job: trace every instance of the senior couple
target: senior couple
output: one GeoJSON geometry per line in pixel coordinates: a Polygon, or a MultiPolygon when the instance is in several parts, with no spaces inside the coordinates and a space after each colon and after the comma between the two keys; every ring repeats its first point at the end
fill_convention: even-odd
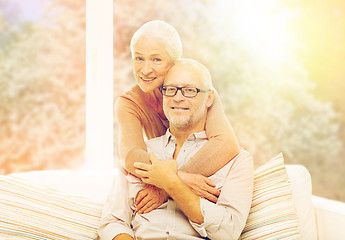
{"type": "Polygon", "coordinates": [[[104,207],[98,231],[100,239],[112,240],[141,239],[174,239],[178,240],[199,239],[238,239],[246,222],[252,200],[253,180],[253,162],[249,153],[240,148],[233,130],[224,113],[218,94],[213,88],[209,71],[199,62],[189,59],[181,59],[182,45],[177,31],[168,23],[161,21],[152,21],[145,24],[134,33],[131,42],[134,76],[138,84],[117,99],[115,109],[120,132],[119,137],[119,149],[124,170],[116,180],[104,207]]]}

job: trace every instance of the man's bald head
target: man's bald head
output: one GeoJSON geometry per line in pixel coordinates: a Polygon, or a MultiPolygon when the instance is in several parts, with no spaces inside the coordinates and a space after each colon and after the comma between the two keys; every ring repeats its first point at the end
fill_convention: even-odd
{"type": "Polygon", "coordinates": [[[179,72],[188,69],[188,71],[192,71],[199,76],[201,86],[199,87],[204,88],[211,90],[213,89],[211,76],[207,68],[202,64],[192,59],[182,59],[178,61],[177,61],[174,66],[170,69],[166,78],[167,80],[170,73],[170,75],[175,72],[179,72]]]}

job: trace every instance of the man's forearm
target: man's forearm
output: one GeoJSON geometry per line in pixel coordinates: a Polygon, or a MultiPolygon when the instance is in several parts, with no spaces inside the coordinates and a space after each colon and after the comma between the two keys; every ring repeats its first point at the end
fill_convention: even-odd
{"type": "Polygon", "coordinates": [[[193,193],[189,187],[176,175],[177,176],[172,179],[171,178],[169,182],[164,188],[164,189],[174,200],[187,217],[190,220],[198,224],[202,224],[204,221],[203,214],[202,216],[200,205],[200,199],[197,195],[193,193]]]}
{"type": "Polygon", "coordinates": [[[135,171],[134,163],[137,162],[141,162],[145,163],[150,164],[149,156],[147,152],[144,150],[139,148],[135,148],[131,150],[123,157],[122,162],[123,166],[125,169],[125,170],[138,177],[135,171]]]}

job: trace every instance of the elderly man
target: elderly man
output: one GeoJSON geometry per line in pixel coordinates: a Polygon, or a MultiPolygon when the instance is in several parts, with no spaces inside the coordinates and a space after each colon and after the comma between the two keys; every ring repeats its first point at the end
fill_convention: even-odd
{"type": "Polygon", "coordinates": [[[221,192],[216,203],[207,200],[199,197],[181,180],[177,173],[179,167],[186,163],[191,156],[207,142],[207,137],[204,130],[208,107],[212,106],[213,94],[211,79],[208,70],[198,62],[186,59],[178,62],[169,71],[162,87],[164,112],[170,123],[169,128],[165,135],[147,141],[147,147],[150,154],[151,164],[135,162],[136,172],[142,179],[137,178],[132,175],[122,176],[117,180],[117,184],[113,189],[105,206],[100,225],[99,232],[101,239],[117,240],[136,239],[178,239],[182,240],[195,239],[238,239],[245,224],[250,208],[253,184],[253,162],[248,152],[241,150],[238,156],[209,178],[221,192]],[[145,184],[151,184],[164,190],[171,197],[166,202],[156,209],[148,213],[140,214],[136,212],[135,199],[138,193],[145,184]]]}

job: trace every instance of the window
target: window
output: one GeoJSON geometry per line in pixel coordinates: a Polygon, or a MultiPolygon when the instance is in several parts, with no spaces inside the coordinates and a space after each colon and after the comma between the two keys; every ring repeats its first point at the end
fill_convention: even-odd
{"type": "Polygon", "coordinates": [[[101,168],[112,164],[113,121],[112,76],[112,0],[100,1],[92,0],[84,1],[62,0],[41,1],[43,0],[12,1],[0,0],[0,85],[1,89],[0,98],[0,135],[0,158],[1,174],[24,171],[50,169],[73,168],[83,166],[90,168],[101,168]],[[90,10],[86,17],[86,9],[90,10]]]}

